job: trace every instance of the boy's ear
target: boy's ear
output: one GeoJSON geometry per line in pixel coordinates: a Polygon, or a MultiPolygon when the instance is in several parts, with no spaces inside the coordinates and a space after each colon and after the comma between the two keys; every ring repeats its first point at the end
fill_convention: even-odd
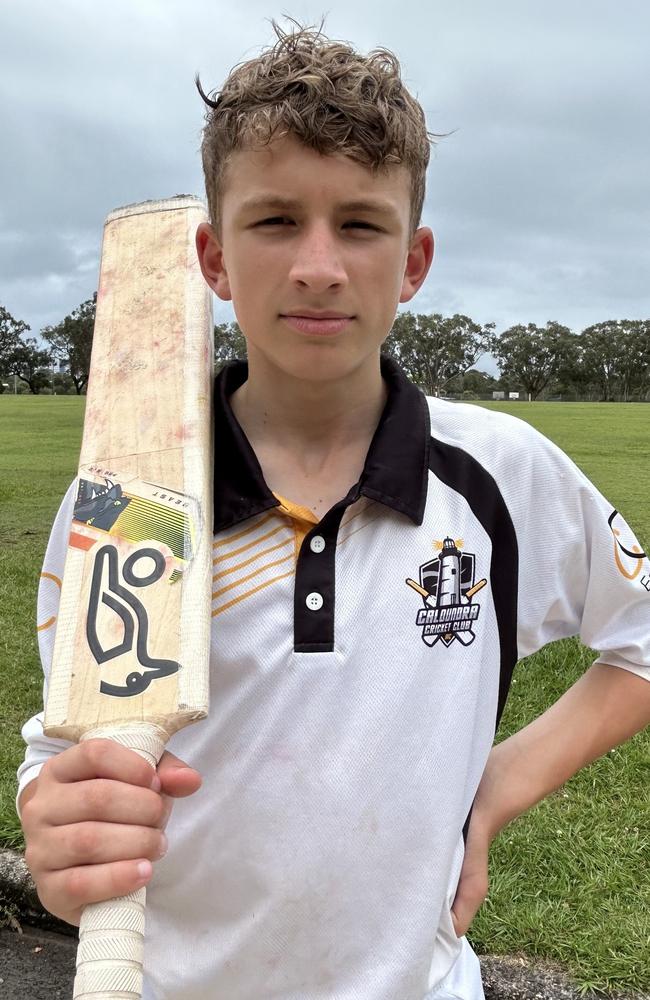
{"type": "Polygon", "coordinates": [[[407,257],[399,302],[408,302],[416,293],[424,282],[430,268],[434,254],[434,238],[432,230],[428,227],[421,227],[416,232],[411,242],[407,257]]]}
{"type": "Polygon", "coordinates": [[[223,250],[215,231],[209,223],[201,223],[197,229],[196,238],[196,244],[197,254],[202,273],[206,281],[221,300],[228,301],[232,299],[231,291],[223,254],[223,250]]]}

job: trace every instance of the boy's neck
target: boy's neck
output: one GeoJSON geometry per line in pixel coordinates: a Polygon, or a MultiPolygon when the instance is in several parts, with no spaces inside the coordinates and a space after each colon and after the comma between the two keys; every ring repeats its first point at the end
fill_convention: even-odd
{"type": "Polygon", "coordinates": [[[298,379],[277,368],[268,366],[263,360],[249,359],[248,379],[229,399],[235,415],[264,468],[263,456],[271,449],[291,453],[298,466],[315,474],[326,469],[343,453],[362,451],[364,458],[386,402],[388,392],[380,372],[380,364],[378,355],[375,363],[362,365],[340,380],[319,381],[298,379]]]}

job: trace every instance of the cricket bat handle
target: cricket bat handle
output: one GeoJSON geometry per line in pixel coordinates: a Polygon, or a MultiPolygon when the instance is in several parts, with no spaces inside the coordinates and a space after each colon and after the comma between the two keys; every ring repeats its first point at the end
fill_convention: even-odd
{"type": "MultiPolygon", "coordinates": [[[[139,1000],[142,995],[144,934],[146,889],[144,887],[125,896],[85,906],[81,917],[73,998],[77,1000],[139,1000]]],[[[101,738],[110,739],[140,754],[155,769],[167,742],[167,733],[159,727],[151,724],[131,724],[121,727],[98,728],[84,734],[83,740],[101,738]]]]}

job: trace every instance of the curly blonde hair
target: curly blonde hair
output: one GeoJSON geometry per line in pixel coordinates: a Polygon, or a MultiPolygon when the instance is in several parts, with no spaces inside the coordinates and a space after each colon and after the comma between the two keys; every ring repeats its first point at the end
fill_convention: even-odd
{"type": "Polygon", "coordinates": [[[221,201],[224,172],[234,150],[263,147],[273,139],[290,134],[321,155],[341,153],[377,172],[392,164],[404,164],[411,178],[410,239],[420,224],[431,143],[439,137],[427,131],[424,110],[401,81],[399,61],[391,51],[379,47],[364,58],[346,42],[329,40],[320,29],[304,27],[289,17],[297,30],[285,32],[275,21],[271,22],[278,40],[273,47],[263,50],[261,56],[235,66],[220,89],[205,95],[198,76],[195,83],[207,107],[201,151],[210,217],[219,234],[221,229],[221,201]]]}

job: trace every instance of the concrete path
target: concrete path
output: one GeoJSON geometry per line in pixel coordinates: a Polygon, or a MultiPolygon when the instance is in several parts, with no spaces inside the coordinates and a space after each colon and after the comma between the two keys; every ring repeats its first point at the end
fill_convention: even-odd
{"type": "Polygon", "coordinates": [[[74,974],[76,949],[76,939],[51,932],[34,929],[24,926],[21,933],[8,929],[0,930],[0,997],[5,1000],[71,1000],[74,974]]]}

